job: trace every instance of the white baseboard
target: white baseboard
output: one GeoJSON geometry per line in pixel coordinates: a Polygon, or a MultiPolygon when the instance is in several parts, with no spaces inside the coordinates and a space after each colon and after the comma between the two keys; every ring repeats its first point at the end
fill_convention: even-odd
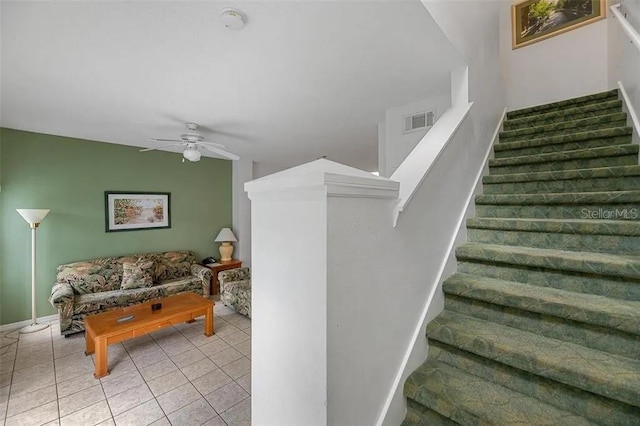
{"type": "MultiPolygon", "coordinates": [[[[22,321],[8,324],[0,325],[0,332],[14,331],[31,324],[31,319],[22,321]]],[[[37,318],[37,321],[43,323],[49,323],[53,321],[58,320],[58,314],[53,314],[51,315],[37,318]]]]}

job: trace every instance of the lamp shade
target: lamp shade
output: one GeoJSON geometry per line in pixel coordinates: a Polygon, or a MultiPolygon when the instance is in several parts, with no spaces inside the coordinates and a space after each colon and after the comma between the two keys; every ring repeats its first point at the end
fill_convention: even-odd
{"type": "Polygon", "coordinates": [[[17,211],[27,222],[31,224],[36,223],[41,223],[42,221],[47,215],[51,211],[48,209],[17,209],[17,211]]]}
{"type": "Polygon", "coordinates": [[[237,240],[235,236],[230,228],[223,228],[218,235],[214,241],[217,242],[236,242],[237,240]]]}

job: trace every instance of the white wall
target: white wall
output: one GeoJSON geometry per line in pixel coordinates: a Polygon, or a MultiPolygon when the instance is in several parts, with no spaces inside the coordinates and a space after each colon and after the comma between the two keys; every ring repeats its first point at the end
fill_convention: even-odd
{"type": "Polygon", "coordinates": [[[546,103],[603,91],[614,88],[607,83],[607,24],[605,19],[524,47],[512,50],[511,31],[511,2],[503,2],[500,21],[501,37],[501,56],[507,91],[507,106],[509,110],[546,103]]]}
{"type": "MultiPolygon", "coordinates": [[[[616,87],[618,81],[620,81],[629,98],[629,105],[626,105],[627,108],[632,107],[635,111],[636,115],[640,115],[640,53],[639,46],[630,42],[629,36],[625,34],[617,18],[612,14],[607,18],[608,34],[608,54],[607,58],[609,86],[616,87]]],[[[640,32],[640,0],[624,0],[621,12],[626,15],[627,21],[634,27],[637,32],[640,32]]],[[[634,143],[640,143],[640,135],[634,131],[634,143]]],[[[629,125],[633,125],[630,121],[629,125]]]]}
{"type": "MultiPolygon", "coordinates": [[[[399,106],[389,108],[385,111],[384,138],[379,138],[378,143],[379,161],[379,171],[381,176],[389,177],[424,136],[427,132],[426,130],[409,133],[403,133],[404,116],[410,114],[436,109],[436,121],[451,105],[451,95],[449,90],[445,90],[443,93],[435,94],[425,99],[399,106]]],[[[448,80],[440,86],[447,89],[451,86],[448,80]]]]}
{"type": "Polygon", "coordinates": [[[243,266],[247,267],[251,267],[251,204],[247,195],[244,190],[244,183],[253,180],[253,161],[245,158],[232,162],[232,210],[233,230],[238,241],[234,245],[234,250],[233,257],[243,261],[243,266]]]}

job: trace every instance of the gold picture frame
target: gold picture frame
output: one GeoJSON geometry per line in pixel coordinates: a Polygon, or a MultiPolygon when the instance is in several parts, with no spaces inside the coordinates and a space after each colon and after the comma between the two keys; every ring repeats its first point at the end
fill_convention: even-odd
{"type": "Polygon", "coordinates": [[[512,48],[515,49],[532,44],[597,21],[606,18],[606,0],[526,0],[512,5],[512,48]]]}

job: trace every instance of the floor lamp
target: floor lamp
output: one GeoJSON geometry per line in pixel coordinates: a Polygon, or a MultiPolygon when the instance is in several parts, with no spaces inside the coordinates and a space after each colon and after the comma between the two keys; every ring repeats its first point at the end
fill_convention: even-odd
{"type": "Polygon", "coordinates": [[[32,321],[31,325],[24,327],[19,330],[20,333],[31,333],[42,330],[48,327],[48,324],[38,324],[36,316],[36,231],[39,225],[48,213],[51,210],[45,209],[17,209],[17,212],[30,224],[32,241],[31,272],[31,276],[32,280],[31,284],[32,298],[32,321]]]}

